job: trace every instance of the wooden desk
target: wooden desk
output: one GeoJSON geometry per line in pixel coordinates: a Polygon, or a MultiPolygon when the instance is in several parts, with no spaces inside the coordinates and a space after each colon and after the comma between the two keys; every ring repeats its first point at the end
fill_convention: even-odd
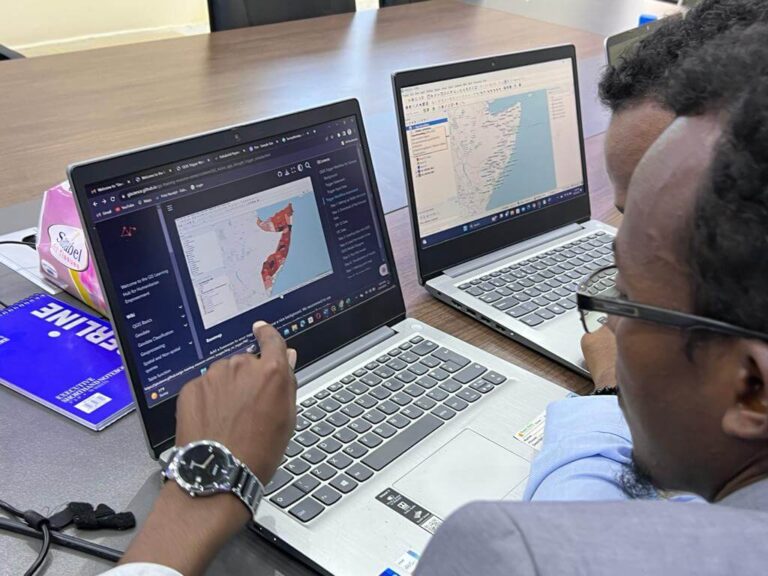
{"type": "MultiPolygon", "coordinates": [[[[447,0],[222,33],[11,62],[0,63],[0,219],[9,212],[2,207],[39,198],[42,190],[64,179],[67,163],[352,96],[361,99],[380,188],[385,196],[404,187],[389,76],[397,69],[569,42],[575,43],[580,57],[594,56],[602,49],[600,36],[447,0]]],[[[4,475],[1,482],[3,498],[18,506],[41,510],[73,499],[107,503],[116,508],[133,510],[141,520],[150,508],[159,487],[156,464],[148,457],[135,413],[99,434],[91,433],[0,386],[0,458],[4,475]]],[[[434,301],[417,285],[407,211],[399,210],[386,217],[410,314],[575,391],[585,391],[589,382],[434,301]]],[[[274,576],[276,569],[287,576],[308,574],[306,570],[275,549],[244,534],[233,541],[209,570],[209,574],[245,573],[274,576]]],[[[587,142],[594,212],[598,218],[617,223],[602,162],[602,139],[598,137],[587,142]]],[[[0,565],[10,573],[22,573],[34,557],[35,542],[0,535],[0,565]]],[[[107,565],[55,550],[47,574],[97,574],[107,565]]],[[[131,533],[97,536],[106,545],[124,549],[131,533]]],[[[34,225],[32,221],[10,223],[18,228],[34,225]]]]}

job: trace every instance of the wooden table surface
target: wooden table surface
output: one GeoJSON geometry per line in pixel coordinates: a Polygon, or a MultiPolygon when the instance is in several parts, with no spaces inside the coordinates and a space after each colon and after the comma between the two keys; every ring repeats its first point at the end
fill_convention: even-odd
{"type": "MultiPolygon", "coordinates": [[[[448,0],[435,0],[380,10],[141,44],[0,63],[0,214],[11,204],[39,199],[41,191],[65,178],[65,167],[72,162],[349,97],[360,98],[381,194],[402,194],[404,184],[390,80],[392,70],[570,42],[575,43],[580,59],[599,55],[603,39],[589,33],[448,0]]],[[[0,408],[26,411],[22,421],[44,418],[57,435],[36,447],[26,442],[19,457],[48,461],[62,457],[38,452],[58,447],[68,455],[62,469],[72,476],[66,486],[80,485],[93,491],[92,497],[127,505],[151,505],[151,497],[143,497],[141,489],[154,465],[145,453],[131,454],[141,460],[119,474],[119,488],[94,484],[102,472],[85,465],[97,444],[113,442],[143,446],[134,414],[93,439],[76,427],[40,412],[40,408],[0,387],[0,408]],[[82,473],[76,462],[83,460],[82,473]]],[[[435,301],[418,285],[407,210],[401,209],[386,216],[409,314],[579,393],[592,386],[588,381],[435,301]]],[[[603,166],[602,135],[586,141],[593,216],[616,226],[619,217],[612,206],[612,192],[603,166]]],[[[50,504],[64,499],[48,481],[36,487],[11,486],[7,499],[50,504]]],[[[59,554],[48,573],[78,573],[84,560],[59,554]]],[[[22,571],[26,565],[25,544],[21,541],[0,555],[22,571]]],[[[243,542],[245,556],[251,555],[254,565],[270,553],[243,542]]],[[[28,433],[16,425],[2,433],[11,437],[28,433]]],[[[213,568],[211,573],[232,573],[231,565],[227,571],[213,568]]],[[[113,544],[121,548],[130,534],[113,544]]],[[[31,222],[18,222],[18,228],[35,225],[31,222]]]]}

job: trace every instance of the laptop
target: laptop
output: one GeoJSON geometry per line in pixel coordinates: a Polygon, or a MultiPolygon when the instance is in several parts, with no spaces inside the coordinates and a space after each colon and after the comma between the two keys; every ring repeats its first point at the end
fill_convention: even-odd
{"type": "Polygon", "coordinates": [[[323,573],[341,575],[377,574],[417,557],[441,522],[453,511],[470,500],[520,498],[535,449],[514,436],[538,417],[549,402],[565,397],[565,390],[412,318],[407,318],[357,100],[349,100],[281,117],[209,133],[71,167],[70,177],[115,328],[151,455],[160,459],[174,443],[175,397],[186,382],[203,373],[213,361],[254,346],[251,325],[258,318],[272,323],[298,352],[298,422],[281,466],[269,484],[252,529],[323,573]]]}
{"type": "Polygon", "coordinates": [[[639,42],[655,30],[662,22],[662,20],[656,20],[635,28],[607,37],[605,41],[605,48],[607,61],[608,65],[614,67],[619,65],[623,56],[629,51],[636,47],[639,42]]]}
{"type": "Polygon", "coordinates": [[[595,268],[612,263],[612,241],[616,229],[591,219],[581,120],[575,50],[573,46],[563,46],[394,73],[393,82],[420,282],[433,296],[499,332],[559,362],[584,376],[588,375],[579,344],[583,331],[576,308],[575,294],[579,281],[595,268]]]}

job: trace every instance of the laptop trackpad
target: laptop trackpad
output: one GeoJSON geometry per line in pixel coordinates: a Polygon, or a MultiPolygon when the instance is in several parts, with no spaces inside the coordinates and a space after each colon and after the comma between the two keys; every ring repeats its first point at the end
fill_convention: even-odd
{"type": "Polygon", "coordinates": [[[529,462],[470,429],[466,429],[395,483],[394,488],[415,502],[443,519],[466,503],[478,500],[501,500],[528,476],[530,467],[529,462]]]}

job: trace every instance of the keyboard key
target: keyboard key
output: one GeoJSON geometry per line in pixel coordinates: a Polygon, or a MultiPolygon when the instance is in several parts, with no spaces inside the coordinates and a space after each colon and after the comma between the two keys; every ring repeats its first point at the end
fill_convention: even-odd
{"type": "Polygon", "coordinates": [[[451,409],[445,406],[441,405],[432,410],[430,414],[434,415],[443,420],[448,420],[454,417],[456,413],[451,409]]]}
{"type": "Polygon", "coordinates": [[[359,439],[359,442],[368,448],[374,448],[383,442],[380,437],[372,433],[368,433],[363,436],[359,439]]]}
{"type": "Polygon", "coordinates": [[[362,414],[365,411],[361,407],[356,404],[349,404],[343,408],[340,412],[347,416],[351,418],[355,418],[362,414]]]}
{"type": "Polygon", "coordinates": [[[487,371],[487,368],[477,363],[473,363],[454,375],[452,379],[462,384],[466,384],[474,380],[487,371]]]}
{"type": "Polygon", "coordinates": [[[295,486],[288,486],[286,489],[272,497],[270,500],[281,508],[285,508],[293,504],[303,497],[305,493],[295,486]]]}
{"type": "Polygon", "coordinates": [[[483,376],[483,379],[488,381],[495,385],[498,385],[506,381],[508,379],[506,377],[494,371],[490,371],[483,376]]]}
{"type": "Polygon", "coordinates": [[[355,394],[345,389],[346,390],[340,390],[333,394],[332,398],[342,404],[346,404],[350,402],[355,399],[355,394]]]}
{"type": "Polygon", "coordinates": [[[441,368],[435,368],[429,375],[433,378],[439,381],[442,381],[446,379],[450,376],[450,373],[446,371],[441,368]]]}
{"type": "Polygon", "coordinates": [[[496,302],[502,298],[502,296],[494,292],[490,292],[482,295],[479,299],[485,303],[490,304],[496,302]]]}
{"type": "Polygon", "coordinates": [[[390,425],[386,423],[381,423],[373,429],[373,432],[385,439],[389,438],[396,434],[397,429],[390,425]]]}
{"type": "Polygon", "coordinates": [[[350,429],[351,429],[357,433],[360,434],[367,432],[372,427],[370,423],[363,419],[358,419],[353,422],[349,425],[350,429]]]}
{"type": "Polygon", "coordinates": [[[359,379],[362,383],[370,387],[376,386],[382,382],[382,379],[374,374],[368,374],[359,379]]]}
{"type": "Polygon", "coordinates": [[[400,360],[401,360],[409,364],[413,364],[413,363],[418,361],[420,357],[416,355],[411,352],[405,352],[400,356],[400,360]]]}
{"type": "Polygon", "coordinates": [[[325,459],[325,454],[321,451],[316,448],[311,448],[313,449],[308,450],[301,455],[301,457],[311,464],[317,464],[325,459]]]}
{"type": "Polygon", "coordinates": [[[340,442],[332,438],[327,438],[320,442],[317,446],[319,448],[323,451],[331,455],[341,449],[342,445],[340,442]]]}
{"type": "Polygon", "coordinates": [[[391,397],[391,400],[395,403],[401,406],[404,406],[410,403],[413,399],[408,395],[402,392],[398,392],[391,397]]]}
{"type": "Polygon", "coordinates": [[[452,362],[462,367],[463,367],[470,363],[468,359],[446,348],[439,348],[431,354],[444,362],[452,362]]]}
{"type": "Polygon", "coordinates": [[[481,380],[470,385],[470,388],[479,392],[485,394],[489,392],[494,389],[494,385],[485,380],[481,380]]]}
{"type": "Polygon", "coordinates": [[[359,482],[363,482],[370,478],[374,473],[368,468],[358,463],[346,470],[346,474],[355,480],[359,482]]]}
{"type": "Polygon", "coordinates": [[[521,319],[522,322],[529,326],[533,327],[537,326],[542,323],[544,319],[536,314],[531,314],[521,319]]]}
{"type": "Polygon", "coordinates": [[[469,388],[466,388],[457,393],[457,397],[467,402],[472,403],[478,400],[481,396],[481,394],[469,388]]]}
{"type": "Polygon", "coordinates": [[[439,388],[435,388],[427,393],[428,397],[436,401],[442,401],[448,397],[448,393],[439,388]]]}
{"type": "Polygon", "coordinates": [[[358,396],[363,394],[368,391],[368,387],[361,382],[357,381],[347,386],[346,390],[358,396]]]}
{"type": "Polygon", "coordinates": [[[445,400],[444,404],[450,408],[458,412],[464,410],[468,405],[468,403],[457,396],[455,396],[445,400]]]}
{"type": "Polygon", "coordinates": [[[542,308],[547,306],[552,302],[543,296],[539,296],[539,297],[532,300],[533,303],[542,308]]]}
{"type": "Polygon", "coordinates": [[[363,456],[368,453],[368,449],[362,445],[356,442],[355,442],[344,448],[343,452],[348,455],[354,458],[359,458],[363,456]]]}
{"type": "Polygon", "coordinates": [[[311,422],[303,416],[297,416],[295,430],[299,432],[303,431],[311,425],[311,422]]]}
{"type": "Polygon", "coordinates": [[[318,479],[308,474],[301,477],[300,479],[293,483],[293,485],[301,490],[305,493],[308,493],[315,489],[320,483],[318,479]]]}
{"type": "Polygon", "coordinates": [[[354,377],[352,375],[348,375],[339,380],[344,384],[349,384],[353,382],[354,381],[354,377]]]}
{"type": "Polygon", "coordinates": [[[332,384],[327,389],[331,392],[336,392],[340,390],[343,386],[341,383],[337,382],[332,384]]]}
{"type": "Polygon", "coordinates": [[[326,421],[322,421],[313,426],[310,430],[315,434],[322,437],[329,435],[335,431],[335,427],[327,422],[326,421]]]}
{"type": "Polygon", "coordinates": [[[341,498],[341,494],[329,486],[323,486],[313,493],[312,496],[327,506],[333,505],[335,503],[341,498]]]}
{"type": "Polygon", "coordinates": [[[365,409],[369,409],[376,405],[377,401],[369,395],[365,395],[358,398],[355,402],[359,405],[365,409]]]}
{"type": "MultiPolygon", "coordinates": [[[[505,286],[506,287],[497,288],[496,292],[495,293],[504,298],[505,298],[512,295],[513,291],[508,288],[505,286]]],[[[495,303],[493,307],[496,307],[495,303]]]]}
{"type": "Polygon", "coordinates": [[[333,437],[344,444],[348,443],[355,439],[357,435],[352,429],[348,428],[343,428],[334,433],[333,437]]]}
{"type": "Polygon", "coordinates": [[[416,398],[424,394],[426,390],[420,386],[414,383],[409,385],[410,386],[405,387],[404,392],[412,397],[416,398]]]}
{"type": "Polygon", "coordinates": [[[370,391],[370,395],[379,400],[384,400],[390,396],[392,392],[383,386],[378,386],[370,391]]]}
{"type": "Polygon", "coordinates": [[[336,412],[328,417],[325,421],[338,428],[344,426],[350,422],[350,418],[341,412],[336,412]]]}
{"type": "Polygon", "coordinates": [[[426,357],[422,358],[421,363],[429,367],[430,368],[434,368],[438,366],[439,366],[440,362],[439,360],[431,356],[426,357]]]}
{"type": "Polygon", "coordinates": [[[440,388],[449,393],[453,393],[462,388],[461,384],[452,379],[444,382],[440,384],[439,388],[440,388]]]}
{"type": "Polygon", "coordinates": [[[472,296],[477,297],[481,296],[485,292],[476,286],[473,286],[473,287],[467,290],[466,293],[471,295],[472,296]]]}
{"type": "Polygon", "coordinates": [[[576,303],[572,300],[570,298],[566,298],[557,303],[559,304],[559,305],[567,310],[568,310],[572,309],[576,307],[576,303]]]}
{"type": "Polygon", "coordinates": [[[411,352],[420,356],[424,356],[430,354],[439,347],[433,341],[425,340],[418,344],[411,349],[411,352]]]}
{"type": "Polygon", "coordinates": [[[366,465],[376,471],[382,470],[386,466],[426,437],[443,424],[438,418],[431,415],[425,415],[381,447],[371,453],[361,461],[366,465]]]}
{"type": "Polygon", "coordinates": [[[425,376],[416,381],[416,384],[426,389],[430,389],[437,385],[438,381],[430,376],[425,376]]]}
{"type": "Polygon", "coordinates": [[[353,374],[354,376],[359,378],[365,375],[368,372],[363,368],[362,368],[353,372],[353,374]]]}
{"type": "MultiPolygon", "coordinates": [[[[387,423],[398,429],[406,428],[405,427],[410,424],[411,420],[405,416],[399,414],[395,414],[387,420],[387,423]]],[[[407,410],[412,407],[406,407],[407,410]]]]}
{"type": "Polygon", "coordinates": [[[314,398],[309,398],[301,402],[301,406],[308,408],[317,403],[317,400],[314,398]]]}
{"type": "Polygon", "coordinates": [[[383,402],[377,406],[377,410],[381,411],[383,413],[388,416],[395,413],[399,410],[399,406],[391,401],[387,400],[387,401],[383,402]]]}
{"type": "Polygon", "coordinates": [[[327,390],[322,390],[314,395],[314,399],[320,400],[324,399],[330,396],[330,392],[327,390]]]}
{"type": "Polygon", "coordinates": [[[285,469],[297,476],[305,473],[310,469],[310,465],[305,461],[297,458],[285,464],[285,469]]]}
{"type": "Polygon", "coordinates": [[[311,408],[304,411],[302,415],[307,419],[313,422],[317,422],[325,418],[327,413],[316,406],[311,408]]]}
{"type": "Polygon", "coordinates": [[[549,320],[555,317],[555,314],[545,308],[537,311],[537,315],[544,319],[545,320],[549,320]]]}
{"type": "Polygon", "coordinates": [[[401,371],[407,367],[406,363],[396,358],[392,360],[387,364],[389,368],[397,372],[401,371]]]}
{"type": "Polygon", "coordinates": [[[357,487],[357,482],[345,474],[341,474],[332,480],[329,485],[331,486],[343,494],[347,494],[357,487]]]}
{"type": "Polygon", "coordinates": [[[332,466],[340,470],[348,467],[353,461],[350,457],[342,453],[338,453],[333,456],[326,461],[332,466]]]}
{"type": "Polygon", "coordinates": [[[319,403],[319,407],[329,413],[333,412],[341,408],[341,404],[332,398],[328,398],[319,403]]]}
{"type": "Polygon", "coordinates": [[[504,311],[519,304],[521,302],[513,296],[510,296],[496,303],[492,306],[500,311],[504,311]]]}
{"type": "MultiPolygon", "coordinates": [[[[426,397],[422,397],[414,402],[414,406],[416,406],[422,410],[430,410],[436,405],[436,401],[426,397]]],[[[404,413],[407,408],[403,410],[403,414],[404,413]]]]}
{"type": "Polygon", "coordinates": [[[525,294],[531,298],[535,298],[541,295],[541,291],[534,287],[532,287],[525,290],[524,293],[525,294]]]}
{"type": "Polygon", "coordinates": [[[415,381],[418,376],[407,370],[397,374],[396,379],[397,379],[406,384],[415,381]]]}
{"type": "Polygon", "coordinates": [[[293,441],[290,441],[286,449],[285,454],[287,457],[291,458],[295,456],[300,453],[304,449],[300,445],[293,441]]]}
{"type": "Polygon", "coordinates": [[[319,441],[319,437],[313,433],[309,431],[305,431],[295,437],[296,442],[300,444],[305,447],[309,447],[313,445],[319,441]]]}
{"type": "Polygon", "coordinates": [[[410,342],[406,342],[400,345],[399,344],[399,348],[404,351],[406,351],[412,348],[412,344],[408,343],[410,342]]]}
{"type": "Polygon", "coordinates": [[[418,362],[413,364],[409,367],[408,371],[413,373],[417,375],[417,376],[421,376],[425,374],[429,371],[429,368],[421,363],[418,362]]]}
{"type": "Polygon", "coordinates": [[[424,338],[420,336],[415,336],[408,341],[412,343],[413,344],[418,344],[424,341],[424,338]]]}
{"type": "Polygon", "coordinates": [[[423,409],[415,405],[414,405],[404,407],[400,413],[410,419],[416,419],[423,415],[423,409]]]}
{"type": "Polygon", "coordinates": [[[364,419],[373,424],[377,424],[381,422],[385,419],[385,415],[380,411],[375,409],[370,411],[363,416],[364,419]]]}
{"type": "Polygon", "coordinates": [[[330,466],[326,463],[324,463],[312,470],[311,474],[323,481],[326,481],[336,475],[336,470],[330,466]]]}
{"type": "Polygon", "coordinates": [[[394,349],[387,352],[388,355],[393,358],[399,356],[402,352],[402,351],[398,349],[394,349]]]}
{"type": "Polygon", "coordinates": [[[446,362],[441,366],[442,370],[443,370],[449,373],[454,373],[459,371],[462,367],[462,366],[453,362],[449,361],[450,362],[446,362]]]}
{"type": "Polygon", "coordinates": [[[374,371],[377,376],[383,379],[387,379],[392,377],[396,372],[387,366],[381,366],[374,371]]]}
{"type": "Polygon", "coordinates": [[[283,469],[279,468],[275,473],[271,480],[265,487],[264,495],[269,495],[279,490],[291,481],[293,477],[287,472],[283,469]]]}
{"type": "Polygon", "coordinates": [[[390,379],[382,385],[392,392],[395,392],[403,388],[404,384],[398,380],[394,379],[390,379]]]}
{"type": "Polygon", "coordinates": [[[553,291],[546,293],[543,298],[547,301],[547,305],[548,307],[550,303],[558,301],[561,298],[553,291]]]}

